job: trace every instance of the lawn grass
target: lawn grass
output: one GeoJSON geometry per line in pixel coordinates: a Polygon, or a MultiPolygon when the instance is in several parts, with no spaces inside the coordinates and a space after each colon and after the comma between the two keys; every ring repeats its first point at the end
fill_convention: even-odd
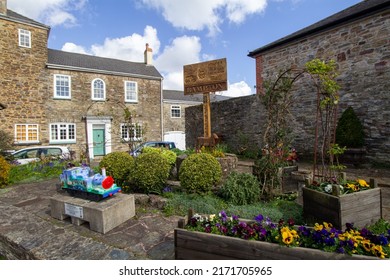
{"type": "Polygon", "coordinates": [[[177,215],[182,216],[186,215],[189,208],[193,209],[196,213],[207,214],[217,214],[223,210],[229,215],[236,215],[245,219],[252,219],[261,213],[264,217],[268,217],[272,220],[276,221],[283,219],[286,221],[291,218],[295,221],[296,224],[304,224],[302,206],[293,201],[284,200],[278,199],[267,202],[263,202],[247,205],[234,205],[226,203],[224,200],[214,195],[205,195],[203,196],[191,194],[177,193],[171,193],[167,195],[168,201],[163,213],[167,215],[177,215]]]}

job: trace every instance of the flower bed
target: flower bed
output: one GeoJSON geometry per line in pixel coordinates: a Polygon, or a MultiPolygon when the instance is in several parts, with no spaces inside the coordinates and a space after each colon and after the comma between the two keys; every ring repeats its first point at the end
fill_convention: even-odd
{"type": "Polygon", "coordinates": [[[372,234],[366,229],[359,231],[349,226],[346,231],[337,230],[327,223],[321,225],[317,224],[314,228],[308,228],[303,226],[295,227],[292,221],[285,223],[281,221],[276,224],[260,215],[253,221],[240,220],[236,217],[229,217],[222,211],[218,216],[212,215],[208,217],[194,215],[183,228],[175,228],[175,259],[182,259],[287,259],[369,259],[388,258],[390,254],[389,240],[390,234],[377,236],[372,234]]]}
{"type": "Polygon", "coordinates": [[[302,189],[303,193],[303,212],[306,219],[311,219],[325,221],[331,223],[337,228],[342,229],[346,229],[346,223],[352,223],[357,227],[363,227],[374,223],[381,218],[381,192],[380,188],[375,188],[375,182],[373,181],[368,184],[363,180],[357,180],[355,181],[349,181],[342,185],[327,183],[318,184],[314,183],[302,189]]]}

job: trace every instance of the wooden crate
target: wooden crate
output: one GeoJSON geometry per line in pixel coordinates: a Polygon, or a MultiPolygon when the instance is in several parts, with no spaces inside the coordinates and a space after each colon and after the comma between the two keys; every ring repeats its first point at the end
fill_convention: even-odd
{"type": "Polygon", "coordinates": [[[354,223],[354,226],[361,228],[374,223],[381,218],[381,188],[375,188],[372,189],[339,196],[335,196],[304,187],[303,189],[303,212],[306,219],[313,219],[319,222],[330,222],[337,228],[345,230],[346,226],[346,223],[354,223]]]}
{"type": "Polygon", "coordinates": [[[336,253],[326,252],[320,250],[297,247],[287,247],[271,243],[258,241],[248,240],[206,233],[190,231],[180,228],[176,228],[174,233],[175,251],[175,259],[186,260],[214,260],[237,259],[266,260],[337,260],[341,259],[356,260],[360,259],[367,260],[374,260],[378,258],[360,255],[349,255],[336,253]]]}

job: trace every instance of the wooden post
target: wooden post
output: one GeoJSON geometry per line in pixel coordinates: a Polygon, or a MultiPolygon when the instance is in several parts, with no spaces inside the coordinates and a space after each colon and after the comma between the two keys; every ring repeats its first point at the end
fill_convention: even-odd
{"type": "Polygon", "coordinates": [[[210,93],[203,93],[203,111],[204,129],[204,137],[206,138],[210,138],[211,136],[211,118],[210,99],[210,93]]]}

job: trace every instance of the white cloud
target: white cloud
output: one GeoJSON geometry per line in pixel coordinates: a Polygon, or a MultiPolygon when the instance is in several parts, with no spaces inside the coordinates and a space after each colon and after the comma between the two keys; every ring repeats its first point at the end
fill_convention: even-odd
{"type": "Polygon", "coordinates": [[[145,44],[148,43],[150,48],[152,48],[154,55],[158,54],[160,46],[160,42],[157,36],[157,30],[150,26],[146,26],[144,30],[144,34],[142,35],[135,33],[129,36],[118,38],[106,38],[103,45],[95,44],[91,47],[91,53],[95,55],[100,56],[120,59],[132,61],[137,62],[142,62],[144,58],[145,44]]]}
{"type": "Polygon", "coordinates": [[[84,47],[76,45],[76,44],[68,42],[63,45],[62,50],[67,52],[71,52],[83,54],[89,54],[85,49],[84,47]]]}
{"type": "Polygon", "coordinates": [[[254,94],[252,91],[250,86],[244,81],[241,81],[236,83],[230,84],[228,86],[228,91],[223,92],[219,93],[224,96],[233,97],[237,97],[250,95],[254,94]]]}
{"type": "Polygon", "coordinates": [[[8,8],[16,12],[33,19],[44,23],[53,27],[58,25],[71,26],[77,24],[76,18],[73,14],[74,12],[82,10],[85,6],[88,0],[8,0],[7,4],[8,8]]]}
{"type": "Polygon", "coordinates": [[[263,12],[267,4],[267,0],[248,0],[244,1],[240,0],[194,0],[190,1],[176,0],[167,1],[163,0],[140,0],[148,7],[156,9],[161,12],[165,19],[175,27],[190,30],[200,31],[205,29],[209,29],[209,36],[213,36],[220,32],[220,26],[225,19],[225,17],[231,22],[238,24],[244,21],[247,16],[263,12]]]}
{"type": "Polygon", "coordinates": [[[165,47],[162,53],[156,59],[154,63],[157,69],[161,72],[164,77],[164,88],[167,89],[183,90],[183,67],[184,65],[196,63],[200,61],[201,53],[201,47],[200,38],[195,36],[182,36],[174,39],[170,45],[165,47]]]}
{"type": "Polygon", "coordinates": [[[80,46],[70,42],[65,43],[61,49],[64,51],[80,53],[112,58],[136,62],[144,62],[144,56],[145,46],[147,42],[150,48],[152,48],[154,56],[159,52],[160,42],[157,36],[157,30],[150,26],[146,26],[144,30],[144,34],[142,35],[135,33],[129,36],[117,38],[106,38],[103,44],[95,44],[89,47],[80,46]]]}

